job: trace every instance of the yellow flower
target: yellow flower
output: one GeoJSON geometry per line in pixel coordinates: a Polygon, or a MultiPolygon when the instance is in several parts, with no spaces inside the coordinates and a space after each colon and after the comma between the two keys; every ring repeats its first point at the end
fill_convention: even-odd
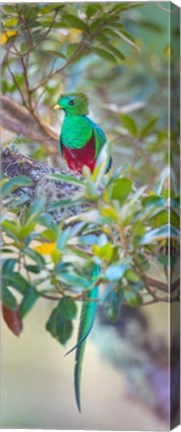
{"type": "Polygon", "coordinates": [[[47,242],[49,243],[44,243],[35,247],[34,246],[34,250],[41,254],[42,255],[50,255],[54,250],[56,246],[56,243],[54,242],[47,242]]]}
{"type": "Polygon", "coordinates": [[[2,45],[6,43],[9,38],[17,34],[18,32],[14,30],[10,30],[3,32],[0,36],[0,45],[2,45]]]}

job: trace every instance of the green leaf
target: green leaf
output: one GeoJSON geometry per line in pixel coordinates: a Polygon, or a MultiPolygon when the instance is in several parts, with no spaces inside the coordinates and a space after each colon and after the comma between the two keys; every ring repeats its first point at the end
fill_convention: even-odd
{"type": "Polygon", "coordinates": [[[57,306],[52,312],[46,325],[46,328],[54,338],[56,338],[62,345],[66,345],[65,344],[70,337],[72,333],[73,328],[72,321],[69,319],[65,319],[62,313],[61,301],[60,301],[57,306]]]}
{"type": "Polygon", "coordinates": [[[77,307],[73,299],[69,296],[64,296],[59,303],[59,312],[65,320],[66,319],[71,319],[75,318],[77,311],[77,307]]]}
{"type": "Polygon", "coordinates": [[[95,255],[99,257],[99,258],[108,262],[110,262],[112,257],[114,253],[114,246],[110,243],[109,242],[102,246],[96,245],[93,246],[93,251],[95,255]]]}
{"type": "Polygon", "coordinates": [[[32,249],[28,248],[24,248],[22,251],[22,252],[34,261],[36,262],[39,268],[40,269],[44,268],[46,264],[45,260],[41,254],[40,254],[36,251],[32,249]]]}
{"type": "Polygon", "coordinates": [[[11,14],[13,11],[13,7],[14,5],[13,4],[9,5],[4,4],[3,7],[3,12],[8,13],[6,14],[11,14]]]}
{"type": "Polygon", "coordinates": [[[18,22],[18,18],[14,17],[15,18],[11,18],[7,20],[6,19],[5,26],[9,28],[16,26],[18,22]]]}
{"type": "Polygon", "coordinates": [[[40,216],[39,217],[39,223],[43,226],[47,227],[48,228],[55,229],[56,232],[57,228],[57,225],[56,225],[52,216],[52,215],[45,213],[44,213],[40,216]]]}
{"type": "Polygon", "coordinates": [[[101,4],[88,4],[87,8],[86,9],[86,14],[89,19],[95,15],[98,11],[102,10],[101,4]]]}
{"type": "Polygon", "coordinates": [[[84,289],[90,288],[90,282],[84,278],[73,274],[67,273],[61,271],[57,276],[57,279],[70,286],[73,287],[86,288],[84,289]]]}
{"type": "Polygon", "coordinates": [[[144,207],[148,208],[153,206],[154,207],[164,207],[165,203],[166,203],[166,199],[164,197],[156,195],[152,195],[145,197],[142,199],[142,203],[144,207]]]}
{"type": "Polygon", "coordinates": [[[180,225],[180,215],[177,214],[173,211],[171,211],[170,214],[170,221],[171,225],[179,229],[180,225]]]}
{"type": "Polygon", "coordinates": [[[166,267],[167,265],[167,267],[171,265],[172,266],[174,266],[175,265],[177,260],[177,256],[171,255],[172,256],[166,255],[157,255],[157,259],[162,265],[166,267]]]}
{"type": "Polygon", "coordinates": [[[91,25],[90,24],[89,31],[92,33],[94,33],[102,22],[101,18],[96,18],[98,19],[95,19],[91,25]]]}
{"type": "Polygon", "coordinates": [[[127,269],[129,270],[126,270],[125,275],[126,279],[130,282],[134,283],[138,283],[140,280],[139,276],[131,269],[127,269]]]}
{"type": "Polygon", "coordinates": [[[46,15],[50,13],[50,12],[54,12],[55,10],[59,10],[58,11],[65,7],[65,5],[53,3],[46,4],[46,6],[44,6],[44,2],[42,5],[40,2],[39,6],[39,10],[41,15],[46,15]]]}
{"type": "Polygon", "coordinates": [[[68,44],[66,52],[66,57],[69,59],[73,54],[77,48],[78,47],[78,43],[70,43],[72,44],[68,44]]]}
{"type": "Polygon", "coordinates": [[[102,48],[92,47],[91,50],[92,52],[105,60],[109,61],[113,63],[115,63],[117,61],[115,57],[116,56],[114,56],[105,50],[101,49],[102,48]]]}
{"type": "Polygon", "coordinates": [[[55,58],[59,57],[63,59],[66,59],[66,56],[64,54],[57,50],[58,51],[51,50],[47,50],[43,53],[46,55],[46,54],[50,54],[54,55],[55,58]]]}
{"type": "Polygon", "coordinates": [[[40,21],[40,23],[41,27],[46,28],[51,28],[49,27],[53,24],[53,28],[62,28],[63,26],[61,22],[59,21],[60,22],[55,22],[53,23],[53,17],[46,17],[45,19],[40,21]]]}
{"type": "Polygon", "coordinates": [[[34,287],[30,286],[28,290],[26,292],[20,304],[19,313],[20,311],[20,317],[23,318],[24,318],[26,314],[30,311],[39,297],[39,295],[37,291],[36,291],[34,287]]]}
{"type": "Polygon", "coordinates": [[[4,260],[1,270],[1,272],[2,276],[10,273],[13,272],[14,268],[16,264],[17,260],[13,258],[9,258],[9,259],[4,260]]]}
{"type": "Polygon", "coordinates": [[[167,179],[167,183],[169,179],[169,170],[167,167],[166,169],[162,171],[160,176],[158,180],[155,185],[153,190],[154,190],[155,195],[161,195],[161,194],[163,187],[164,184],[167,179]]]}
{"type": "Polygon", "coordinates": [[[103,306],[104,308],[105,314],[109,320],[113,322],[114,324],[119,318],[120,314],[120,310],[122,298],[122,296],[120,292],[120,289],[116,292],[111,283],[108,287],[107,291],[104,296],[103,306]]]}
{"type": "Polygon", "coordinates": [[[125,28],[121,28],[117,26],[117,25],[114,27],[118,28],[117,27],[119,28],[119,31],[118,30],[117,34],[120,33],[119,34],[123,40],[127,42],[130,45],[134,47],[138,50],[139,50],[139,48],[136,43],[134,37],[127,31],[123,29],[125,28]]]}
{"type": "Polygon", "coordinates": [[[76,16],[69,14],[65,14],[63,17],[63,19],[69,26],[70,27],[78,29],[83,31],[87,31],[88,29],[88,27],[86,23],[82,20],[76,16]]]}
{"type": "Polygon", "coordinates": [[[150,219],[150,221],[152,228],[157,228],[161,226],[166,225],[168,222],[168,211],[165,209],[160,211],[158,206],[158,208],[155,208],[155,213],[150,219]]]}
{"type": "Polygon", "coordinates": [[[32,181],[26,176],[22,176],[24,175],[20,176],[17,176],[12,178],[5,183],[2,187],[1,193],[2,197],[3,198],[4,198],[10,194],[11,192],[20,187],[27,187],[32,185],[32,181]]]}
{"type": "Polygon", "coordinates": [[[148,231],[141,239],[139,243],[142,245],[145,245],[153,242],[157,240],[166,239],[167,239],[170,237],[174,239],[178,239],[179,237],[179,230],[172,226],[168,226],[170,225],[168,224],[165,225],[160,227],[156,229],[148,231]]]}
{"type": "Polygon", "coordinates": [[[27,264],[29,265],[25,265],[25,268],[29,271],[33,273],[38,274],[40,271],[39,267],[35,265],[27,264]]]}
{"type": "Polygon", "coordinates": [[[143,138],[150,134],[154,129],[155,125],[158,120],[158,117],[154,117],[150,119],[146,124],[141,131],[141,135],[140,133],[141,138],[143,138]]]}
{"type": "Polygon", "coordinates": [[[8,309],[12,310],[16,310],[17,306],[16,298],[13,295],[4,285],[2,288],[2,302],[8,309]]]}
{"type": "Polygon", "coordinates": [[[155,20],[151,19],[153,20],[143,19],[145,18],[140,18],[138,22],[138,24],[140,27],[140,28],[142,27],[149,31],[149,30],[154,32],[155,34],[155,32],[162,33],[163,31],[163,26],[155,22],[155,20]]]}
{"type": "Polygon", "coordinates": [[[178,209],[180,208],[180,196],[176,196],[176,197],[171,199],[171,206],[173,206],[173,208],[178,209]]]}
{"type": "Polygon", "coordinates": [[[2,279],[4,284],[5,282],[5,285],[13,288],[17,290],[19,293],[24,294],[26,293],[30,286],[29,282],[22,276],[19,273],[15,272],[10,272],[7,274],[1,276],[3,276],[2,279]]]}
{"type": "Polygon", "coordinates": [[[138,136],[138,129],[136,124],[134,120],[131,116],[127,115],[125,115],[121,114],[120,119],[122,124],[124,128],[130,132],[130,134],[134,136],[134,137],[138,136]]]}
{"type": "Polygon", "coordinates": [[[50,205],[48,209],[50,210],[48,211],[54,210],[59,208],[63,208],[80,202],[80,198],[78,199],[73,199],[73,196],[71,200],[59,200],[54,203],[55,204],[50,205]]]}
{"type": "Polygon", "coordinates": [[[41,232],[41,236],[46,239],[50,241],[51,242],[55,242],[57,237],[57,234],[54,229],[48,228],[47,229],[41,232]]]}
{"type": "Polygon", "coordinates": [[[58,239],[57,244],[57,248],[61,250],[65,248],[67,245],[67,243],[71,235],[71,228],[69,227],[65,229],[64,229],[61,233],[58,239]]]}
{"type": "MultiPolygon", "coordinates": [[[[114,29],[112,28],[110,29],[112,33],[112,37],[117,39],[118,37],[122,39],[123,39],[124,43],[125,42],[132,47],[134,47],[139,53],[140,51],[140,49],[136,42],[134,38],[129,32],[125,31],[123,27],[118,23],[114,23],[114,29]]],[[[110,34],[110,31],[109,32],[110,34]]]]}
{"type": "Polygon", "coordinates": [[[9,253],[7,254],[11,253],[14,253],[14,250],[6,247],[2,247],[1,250],[2,253],[9,253]]]}
{"type": "Polygon", "coordinates": [[[146,229],[142,222],[138,221],[137,223],[136,221],[132,227],[132,237],[134,237],[134,240],[138,240],[138,238],[143,236],[145,233],[145,229],[146,229]]]}
{"type": "Polygon", "coordinates": [[[26,194],[22,192],[21,192],[17,194],[19,195],[18,196],[14,195],[13,196],[7,205],[7,207],[13,210],[14,210],[19,207],[22,207],[23,204],[29,201],[30,201],[30,197],[26,194]]]}
{"type": "Polygon", "coordinates": [[[16,226],[15,222],[10,221],[6,220],[4,221],[3,221],[1,226],[2,226],[3,231],[5,231],[8,236],[16,240],[17,240],[18,236],[19,230],[18,226],[16,226]]]}
{"type": "Polygon", "coordinates": [[[105,47],[110,51],[111,51],[112,54],[119,58],[119,59],[124,60],[125,58],[124,54],[116,48],[110,44],[106,42],[105,47]]]}
{"type": "Polygon", "coordinates": [[[124,292],[124,297],[126,301],[130,306],[134,307],[138,306],[142,304],[142,298],[140,294],[136,292],[134,292],[131,288],[127,287],[124,292]]]}
{"type": "Polygon", "coordinates": [[[108,40],[109,42],[109,38],[104,34],[102,33],[97,35],[96,34],[95,39],[100,42],[104,45],[107,44],[108,40]]]}
{"type": "Polygon", "coordinates": [[[139,264],[139,266],[142,270],[144,272],[148,271],[150,267],[149,261],[147,259],[144,254],[140,253],[138,253],[135,257],[135,261],[138,266],[139,264]]]}
{"type": "Polygon", "coordinates": [[[105,272],[105,276],[108,280],[112,281],[116,281],[122,278],[125,272],[128,268],[130,263],[130,258],[128,257],[129,258],[125,258],[116,263],[111,265],[107,268],[105,272]]]}
{"type": "Polygon", "coordinates": [[[28,237],[32,232],[36,225],[36,222],[33,222],[21,227],[19,230],[18,237],[20,239],[24,239],[28,237]]]}
{"type": "Polygon", "coordinates": [[[111,197],[113,200],[117,200],[121,202],[127,197],[131,190],[132,186],[132,182],[130,179],[122,177],[122,178],[117,179],[112,183],[111,188],[111,197]]]}
{"type": "Polygon", "coordinates": [[[19,74],[15,74],[15,78],[17,83],[20,85],[22,85],[24,83],[24,79],[23,75],[19,74]]]}
{"type": "Polygon", "coordinates": [[[123,11],[131,9],[137,7],[142,6],[142,4],[141,3],[133,2],[129,2],[125,1],[121,3],[119,3],[113,7],[112,12],[116,13],[116,14],[123,11]]]}
{"type": "Polygon", "coordinates": [[[79,179],[73,176],[71,176],[64,174],[59,174],[55,173],[55,174],[48,175],[48,178],[53,179],[57,180],[55,181],[60,181],[60,182],[62,181],[66,183],[70,183],[75,184],[80,186],[84,186],[82,180],[79,179]]]}
{"type": "Polygon", "coordinates": [[[25,223],[28,225],[30,225],[30,223],[35,222],[37,221],[37,217],[41,214],[44,209],[45,205],[45,199],[43,198],[38,198],[34,203],[29,209],[26,215],[25,219],[25,223]]]}

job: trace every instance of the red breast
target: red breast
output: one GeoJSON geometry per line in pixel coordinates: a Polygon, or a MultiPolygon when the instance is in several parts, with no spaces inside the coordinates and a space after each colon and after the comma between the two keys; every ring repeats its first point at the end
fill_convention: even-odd
{"type": "Polygon", "coordinates": [[[63,156],[65,159],[69,168],[82,174],[83,166],[88,166],[91,171],[92,172],[93,172],[96,161],[95,152],[95,140],[94,133],[93,133],[90,139],[84,147],[80,148],[69,148],[62,144],[62,148],[63,156]]]}

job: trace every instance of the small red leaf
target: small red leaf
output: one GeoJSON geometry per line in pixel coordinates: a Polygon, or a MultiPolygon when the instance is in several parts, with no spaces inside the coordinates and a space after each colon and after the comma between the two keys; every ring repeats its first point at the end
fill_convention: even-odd
{"type": "Polygon", "coordinates": [[[7,325],[12,332],[17,336],[19,336],[21,333],[23,329],[23,325],[22,321],[20,317],[19,310],[19,306],[14,310],[12,310],[8,308],[4,305],[2,305],[2,309],[3,317],[7,325]]]}

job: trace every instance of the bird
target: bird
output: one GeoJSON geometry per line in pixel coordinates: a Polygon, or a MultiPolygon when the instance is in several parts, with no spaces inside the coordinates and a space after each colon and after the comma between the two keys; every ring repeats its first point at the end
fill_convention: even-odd
{"type": "Polygon", "coordinates": [[[106,137],[101,127],[91,120],[88,116],[88,97],[83,93],[70,93],[68,94],[61,95],[57,103],[54,107],[55,110],[63,110],[65,114],[60,134],[59,143],[59,148],[61,156],[64,158],[69,168],[82,174],[84,166],[88,166],[92,174],[94,170],[97,159],[102,148],[106,142],[106,137]]]}
{"type": "MultiPolygon", "coordinates": [[[[59,147],[60,153],[65,160],[70,170],[75,171],[82,174],[84,166],[88,166],[91,172],[93,172],[100,152],[106,142],[106,137],[102,129],[88,117],[88,97],[83,93],[69,93],[60,96],[58,101],[54,108],[56,110],[63,110],[65,114],[59,140],[59,147]]],[[[81,412],[81,399],[80,395],[82,366],[83,362],[86,340],[92,329],[95,320],[97,305],[97,301],[99,293],[99,286],[95,283],[99,279],[100,271],[100,266],[95,263],[92,270],[91,281],[92,289],[85,292],[84,299],[81,310],[77,341],[76,345],[65,354],[67,355],[75,350],[74,385],[75,396],[76,402],[79,412],[81,412]]],[[[108,171],[111,165],[111,159],[106,170],[108,171]]]]}

